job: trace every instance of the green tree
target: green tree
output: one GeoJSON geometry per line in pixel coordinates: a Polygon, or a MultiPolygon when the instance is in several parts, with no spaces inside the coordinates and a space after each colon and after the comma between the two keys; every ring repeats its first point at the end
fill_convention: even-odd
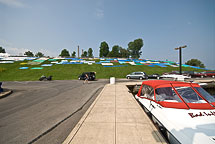
{"type": "Polygon", "coordinates": [[[107,57],[107,56],[109,52],[109,48],[108,44],[104,41],[100,44],[100,51],[99,56],[102,57],[107,57]]]}
{"type": "Polygon", "coordinates": [[[188,60],[185,64],[193,66],[202,67],[200,68],[205,68],[205,66],[200,60],[196,59],[190,59],[192,60],[188,60]]]}
{"type": "Polygon", "coordinates": [[[124,48],[120,47],[120,56],[118,57],[125,58],[129,58],[129,51],[126,49],[122,49],[124,48]]]}
{"type": "Polygon", "coordinates": [[[77,52],[73,51],[72,56],[74,59],[76,57],[76,53],[77,52]]]}
{"type": "Polygon", "coordinates": [[[88,56],[89,58],[93,58],[93,52],[92,48],[89,48],[88,51],[88,56]]]}
{"type": "Polygon", "coordinates": [[[69,57],[70,55],[68,50],[64,49],[60,52],[62,53],[58,56],[65,57],[69,57]]]}
{"type": "Polygon", "coordinates": [[[5,48],[4,50],[1,46],[0,48],[0,53],[6,53],[5,48]]]}
{"type": "Polygon", "coordinates": [[[43,57],[45,55],[43,53],[39,52],[38,53],[34,55],[37,57],[43,57]]]}
{"type": "Polygon", "coordinates": [[[34,57],[34,54],[30,51],[28,51],[23,54],[29,57],[34,57]]]}
{"type": "Polygon", "coordinates": [[[141,49],[143,45],[143,41],[140,37],[140,39],[137,39],[132,42],[129,42],[128,47],[129,52],[132,58],[139,58],[142,52],[141,49]]]}
{"type": "Polygon", "coordinates": [[[120,51],[120,47],[118,45],[114,45],[112,48],[112,50],[113,51],[109,52],[108,57],[119,57],[120,56],[119,49],[120,51]]]}
{"type": "Polygon", "coordinates": [[[84,51],[82,55],[80,56],[83,58],[87,58],[87,51],[84,51]]]}

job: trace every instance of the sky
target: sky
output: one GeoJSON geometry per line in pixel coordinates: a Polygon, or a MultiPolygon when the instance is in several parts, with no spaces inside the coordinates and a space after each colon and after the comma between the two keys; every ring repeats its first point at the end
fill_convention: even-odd
{"type": "Polygon", "coordinates": [[[187,48],[182,50],[182,64],[191,59],[198,59],[205,64],[206,68],[215,69],[215,0],[0,0],[0,46],[4,48],[6,52],[12,55],[22,55],[29,50],[34,53],[41,52],[48,56],[58,56],[63,49],[67,49],[70,53],[77,50],[78,45],[85,51],[92,47],[94,57],[99,57],[99,46],[104,40],[109,44],[110,51],[114,45],[118,45],[124,48],[128,48],[128,43],[139,38],[143,39],[144,44],[142,48],[142,54],[140,58],[158,60],[167,60],[179,62],[179,52],[173,49],[187,44],[187,48]]]}

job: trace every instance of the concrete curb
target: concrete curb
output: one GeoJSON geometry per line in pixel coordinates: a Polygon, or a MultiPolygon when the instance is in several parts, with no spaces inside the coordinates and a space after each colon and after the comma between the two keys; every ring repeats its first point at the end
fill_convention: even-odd
{"type": "Polygon", "coordinates": [[[0,99],[4,98],[10,95],[13,91],[8,89],[3,89],[3,92],[0,93],[0,99]]]}
{"type": "Polygon", "coordinates": [[[69,144],[72,140],[80,128],[87,117],[98,100],[101,96],[105,88],[108,84],[106,85],[105,86],[95,100],[88,109],[83,116],[76,125],[68,136],[64,141],[62,144],[69,144]]]}

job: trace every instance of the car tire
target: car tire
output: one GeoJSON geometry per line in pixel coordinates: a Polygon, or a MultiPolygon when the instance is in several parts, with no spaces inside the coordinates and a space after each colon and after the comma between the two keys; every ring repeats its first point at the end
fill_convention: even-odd
{"type": "Polygon", "coordinates": [[[140,80],[144,79],[142,78],[144,77],[139,77],[140,80]]]}
{"type": "Polygon", "coordinates": [[[127,78],[128,79],[130,79],[129,75],[127,78]]]}
{"type": "Polygon", "coordinates": [[[212,78],[214,78],[215,76],[213,74],[212,78]]]}

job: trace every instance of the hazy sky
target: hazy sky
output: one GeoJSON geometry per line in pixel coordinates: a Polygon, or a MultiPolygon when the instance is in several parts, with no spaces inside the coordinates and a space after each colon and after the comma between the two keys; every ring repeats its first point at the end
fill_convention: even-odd
{"type": "Polygon", "coordinates": [[[207,68],[215,69],[215,0],[0,0],[0,44],[8,53],[17,55],[28,50],[32,51],[34,54],[39,51],[43,52],[45,55],[54,56],[59,55],[62,49],[66,48],[70,53],[77,50],[78,44],[81,49],[87,50],[92,47],[94,56],[99,57],[99,44],[103,41],[107,42],[111,50],[113,45],[119,45],[124,48],[128,48],[128,43],[138,38],[142,38],[144,42],[141,58],[160,60],[165,60],[178,61],[178,51],[173,49],[176,47],[187,45],[187,49],[183,49],[183,63],[193,58],[199,59],[205,64],[207,68]]]}

